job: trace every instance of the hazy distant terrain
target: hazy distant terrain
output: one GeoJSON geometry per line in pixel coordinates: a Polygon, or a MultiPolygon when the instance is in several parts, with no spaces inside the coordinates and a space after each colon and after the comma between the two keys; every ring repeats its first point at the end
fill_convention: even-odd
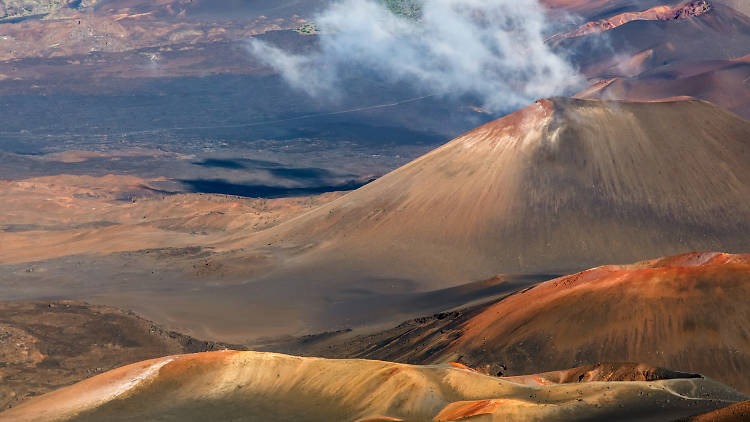
{"type": "MultiPolygon", "coordinates": [[[[51,13],[44,19],[14,23],[0,23],[4,35],[0,47],[0,103],[6,117],[0,131],[0,153],[5,154],[5,165],[0,168],[0,177],[8,179],[68,173],[98,175],[109,173],[196,180],[186,191],[202,191],[206,181],[245,185],[289,186],[290,180],[261,181],[253,176],[254,167],[244,173],[236,168],[232,175],[179,160],[154,162],[140,159],[111,161],[37,165],[34,156],[71,150],[93,151],[106,154],[133,148],[158,149],[197,161],[226,158],[267,161],[316,169],[323,173],[345,173],[354,181],[379,176],[490,117],[456,103],[448,104],[401,86],[392,86],[381,80],[359,78],[347,82],[357,93],[341,101],[313,99],[291,88],[255,60],[246,50],[246,41],[253,34],[294,51],[314,48],[317,38],[292,31],[325,2],[288,2],[271,6],[263,2],[165,2],[109,1],[93,4],[28,2],[32,14],[51,13]],[[44,44],[43,39],[57,39],[61,42],[44,44]],[[193,36],[178,35],[192,31],[193,36]]],[[[320,190],[327,184],[298,179],[291,183],[320,190]]],[[[241,190],[215,187],[207,190],[242,194],[241,190]]]]}

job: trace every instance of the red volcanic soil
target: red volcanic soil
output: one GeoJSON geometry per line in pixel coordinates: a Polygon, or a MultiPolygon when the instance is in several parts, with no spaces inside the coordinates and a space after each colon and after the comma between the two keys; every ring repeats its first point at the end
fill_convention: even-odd
{"type": "MultiPolygon", "coordinates": [[[[459,312],[414,320],[378,334],[319,345],[310,352],[335,357],[356,357],[418,363],[456,362],[492,374],[510,376],[606,362],[643,362],[660,367],[705,375],[745,392],[750,392],[750,382],[745,375],[750,371],[750,272],[750,256],[707,252],[686,254],[628,265],[604,266],[548,281],[490,304],[459,312]]],[[[649,367],[621,365],[615,369],[602,365],[543,376],[549,381],[562,382],[601,377],[605,380],[648,379],[658,373],[649,367]]]]}
{"type": "Polygon", "coordinates": [[[750,369],[750,305],[746,300],[750,295],[750,255],[732,255],[713,253],[695,253],[625,266],[605,266],[549,281],[522,293],[511,296],[487,308],[464,325],[461,336],[441,354],[454,360],[462,355],[462,362],[477,368],[487,365],[489,371],[500,370],[500,363],[517,374],[532,366],[537,370],[603,361],[638,361],[664,367],[704,374],[746,392],[750,391],[750,382],[745,375],[750,369]]]}

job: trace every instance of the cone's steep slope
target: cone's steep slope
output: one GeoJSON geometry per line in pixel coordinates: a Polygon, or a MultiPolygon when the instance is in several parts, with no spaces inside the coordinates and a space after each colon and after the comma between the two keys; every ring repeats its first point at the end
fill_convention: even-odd
{"type": "Polygon", "coordinates": [[[698,250],[748,251],[750,241],[750,123],[704,101],[629,103],[555,98],[538,102],[518,112],[478,128],[362,188],[306,214],[250,238],[235,239],[233,245],[263,245],[284,263],[286,279],[296,273],[311,274],[310,268],[336,268],[353,284],[372,275],[415,280],[430,289],[459,281],[483,279],[498,273],[563,273],[608,263],[623,263],[698,250]]]}
{"type": "Polygon", "coordinates": [[[723,385],[703,378],[679,378],[640,382],[589,382],[566,384],[526,385],[447,365],[415,366],[378,361],[303,358],[267,353],[226,351],[169,357],[143,362],[118,369],[43,396],[0,414],[0,419],[10,422],[163,420],[184,422],[212,420],[255,421],[450,421],[476,417],[499,421],[586,420],[669,420],[709,411],[746,398],[723,385]]]}

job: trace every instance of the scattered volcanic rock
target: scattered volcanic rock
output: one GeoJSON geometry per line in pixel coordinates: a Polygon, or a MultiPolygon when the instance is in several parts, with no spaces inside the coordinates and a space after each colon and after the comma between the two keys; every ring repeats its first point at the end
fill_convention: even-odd
{"type": "Polygon", "coordinates": [[[27,402],[0,415],[4,422],[85,421],[165,420],[198,421],[206,420],[267,421],[451,421],[483,416],[487,420],[616,420],[620,421],[669,420],[715,409],[746,398],[723,385],[703,378],[681,378],[644,382],[587,383],[536,385],[527,385],[485,375],[452,365],[416,366],[377,361],[306,358],[267,353],[226,351],[167,357],[143,362],[117,369],[27,402]]]}

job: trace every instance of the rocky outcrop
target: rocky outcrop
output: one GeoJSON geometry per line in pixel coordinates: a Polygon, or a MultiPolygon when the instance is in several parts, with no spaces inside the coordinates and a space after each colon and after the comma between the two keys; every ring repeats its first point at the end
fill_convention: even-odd
{"type": "Polygon", "coordinates": [[[588,22],[574,30],[566,33],[556,35],[554,38],[572,38],[607,31],[613,29],[630,22],[639,20],[658,21],[665,21],[682,19],[701,16],[707,14],[712,10],[712,6],[710,2],[706,0],[697,0],[673,7],[671,6],[657,6],[641,12],[631,12],[619,14],[605,19],[588,22]]]}

